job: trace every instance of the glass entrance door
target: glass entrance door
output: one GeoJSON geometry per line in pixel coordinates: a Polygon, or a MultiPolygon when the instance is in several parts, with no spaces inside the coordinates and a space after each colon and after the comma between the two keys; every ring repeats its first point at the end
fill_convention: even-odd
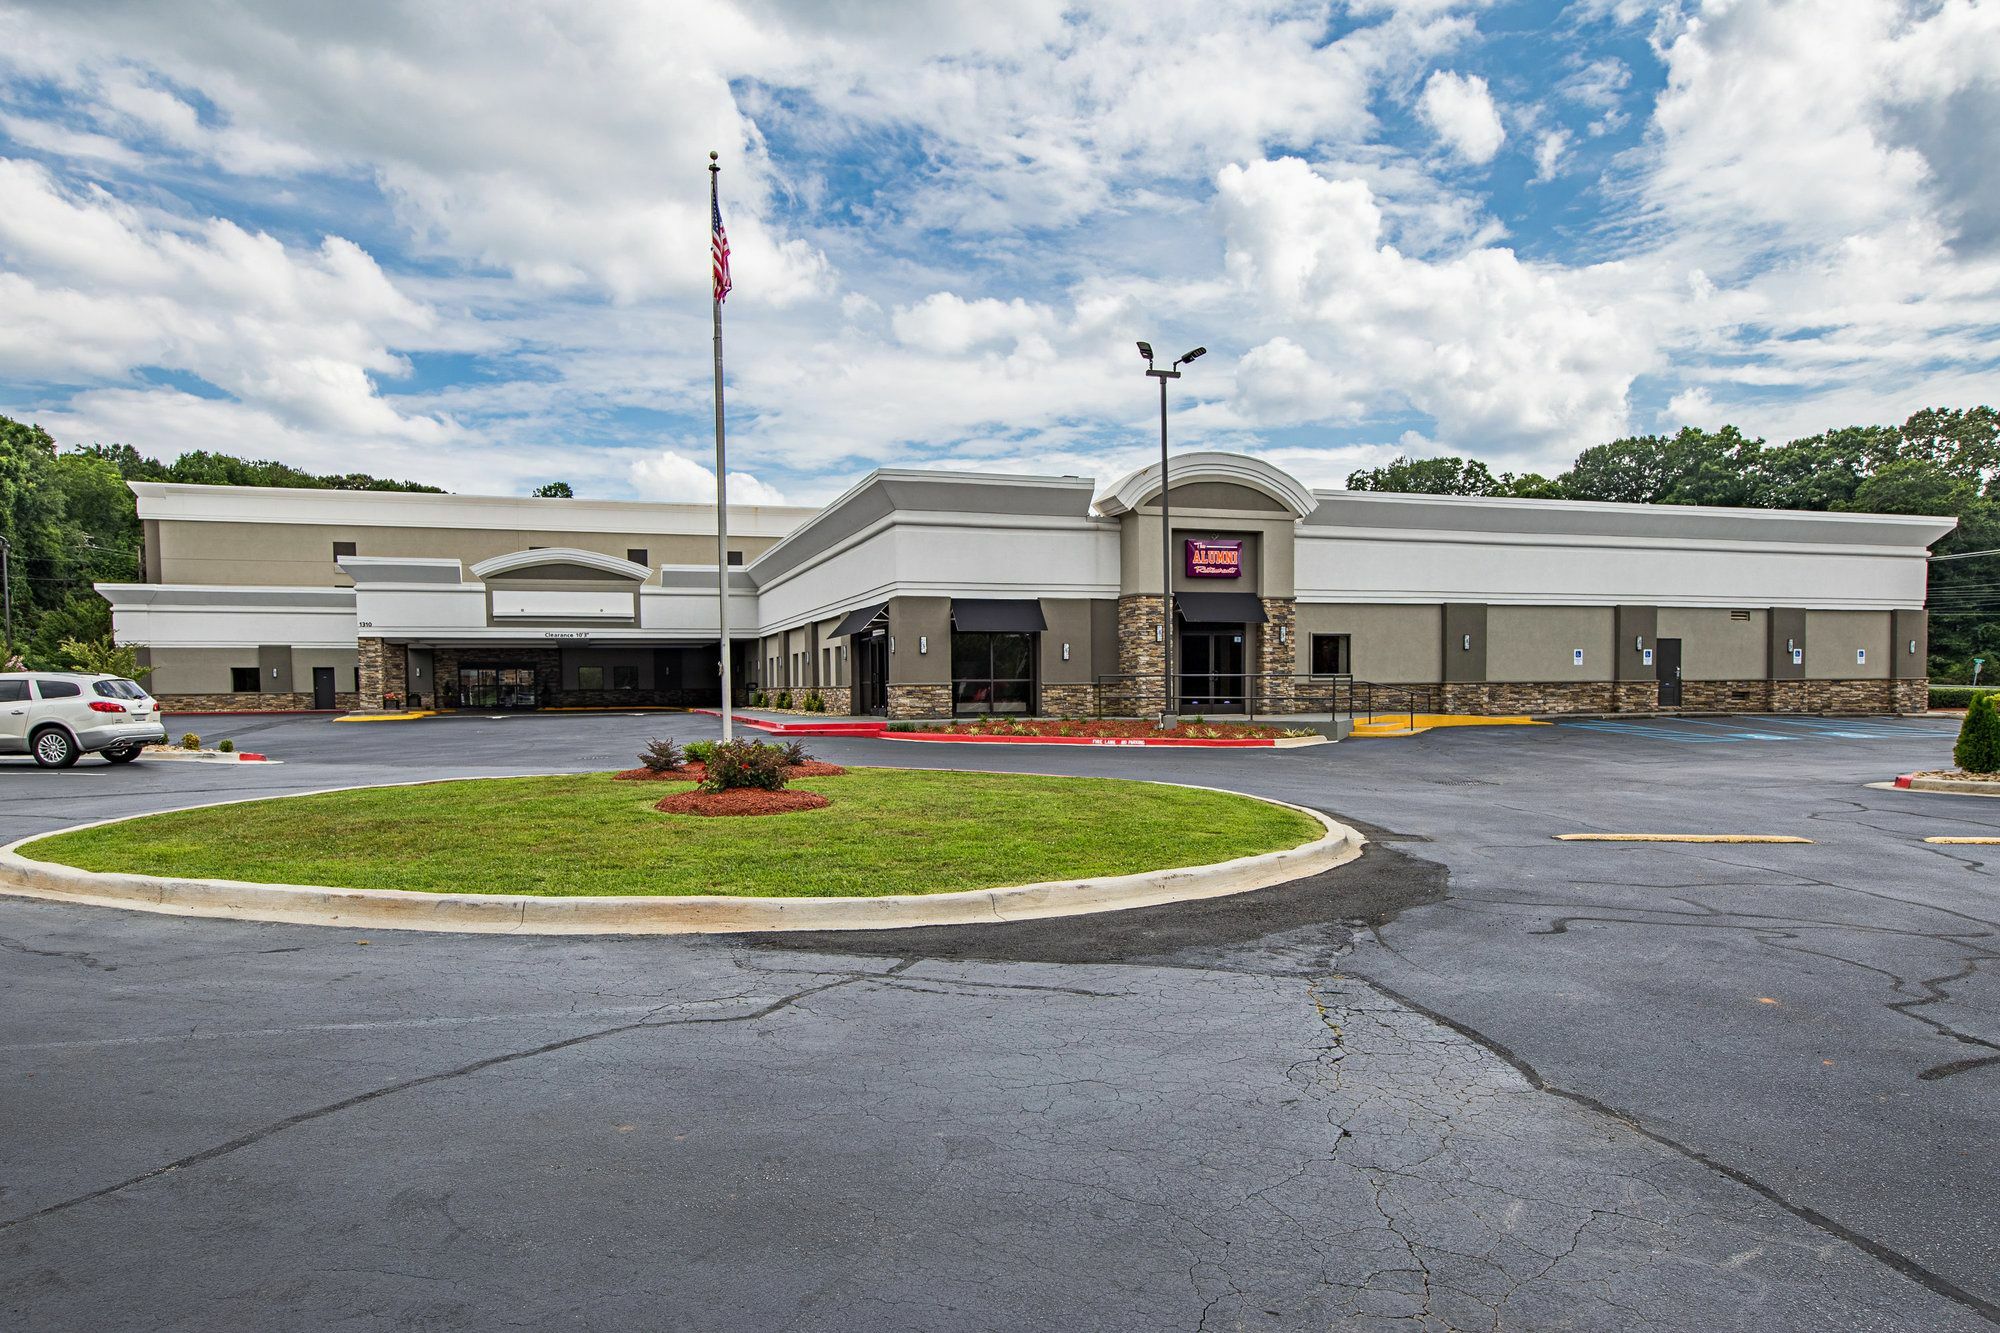
{"type": "Polygon", "coordinates": [[[463,667],[459,668],[459,707],[501,710],[536,709],[539,705],[539,684],[535,669],[527,667],[463,667]]]}
{"type": "Polygon", "coordinates": [[[1245,711],[1246,629],[1242,626],[1183,626],[1178,633],[1180,663],[1179,686],[1179,709],[1184,712],[1236,713],[1245,711]]]}

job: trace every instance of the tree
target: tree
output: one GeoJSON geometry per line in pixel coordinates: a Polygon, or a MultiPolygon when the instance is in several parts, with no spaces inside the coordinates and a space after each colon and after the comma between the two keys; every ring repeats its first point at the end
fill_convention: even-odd
{"type": "Polygon", "coordinates": [[[2000,769],[2000,715],[1996,714],[1991,695],[1977,692],[1969,706],[1953,751],[1954,763],[1964,772],[1976,774],[1990,774],[2000,769]]]}
{"type": "Polygon", "coordinates": [[[574,498],[573,490],[567,482],[561,481],[556,481],[545,484],[534,489],[531,493],[532,497],[543,498],[574,498]]]}
{"type": "Polygon", "coordinates": [[[1455,457],[1442,457],[1418,460],[1401,455],[1383,467],[1353,472],[1347,479],[1348,490],[1447,495],[1490,495],[1503,493],[1504,487],[1483,462],[1455,457]]]}
{"type": "Polygon", "coordinates": [[[64,639],[59,646],[63,666],[74,671],[117,676],[137,680],[152,672],[151,666],[141,666],[138,661],[139,645],[117,645],[108,633],[100,638],[87,640],[64,639]]]}

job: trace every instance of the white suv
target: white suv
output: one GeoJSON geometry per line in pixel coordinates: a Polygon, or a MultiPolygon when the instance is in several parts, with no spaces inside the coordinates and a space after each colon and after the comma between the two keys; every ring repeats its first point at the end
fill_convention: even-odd
{"type": "Polygon", "coordinates": [[[138,758],[145,743],[165,741],[166,734],[158,704],[135,681],[111,675],[51,672],[0,672],[0,754],[31,754],[42,767],[72,766],[83,753],[100,753],[110,762],[123,764],[138,758]]]}

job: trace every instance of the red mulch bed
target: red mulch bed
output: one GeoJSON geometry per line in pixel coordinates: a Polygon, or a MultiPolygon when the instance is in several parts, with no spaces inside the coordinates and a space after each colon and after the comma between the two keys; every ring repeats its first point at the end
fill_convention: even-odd
{"type": "Polygon", "coordinates": [[[1017,722],[971,722],[919,726],[920,731],[935,734],[1023,735],[1163,739],[1267,739],[1282,736],[1282,728],[1258,724],[1218,722],[1186,723],[1163,731],[1153,722],[1141,719],[1094,719],[1090,720],[1024,720],[1017,722]]]}
{"type": "Polygon", "coordinates": [[[773,791],[751,788],[735,788],[716,793],[695,790],[668,796],[654,806],[662,812],[703,816],[749,816],[779,814],[821,808],[830,804],[826,797],[814,792],[792,789],[773,791]]]}
{"type": "MultiPolygon", "coordinates": [[[[613,775],[615,780],[648,781],[699,782],[706,779],[706,770],[703,764],[697,762],[684,765],[678,769],[661,772],[640,768],[619,772],[613,775]]],[[[820,761],[810,761],[806,764],[786,766],[785,775],[788,781],[803,778],[842,776],[848,771],[840,766],[820,761]]]]}

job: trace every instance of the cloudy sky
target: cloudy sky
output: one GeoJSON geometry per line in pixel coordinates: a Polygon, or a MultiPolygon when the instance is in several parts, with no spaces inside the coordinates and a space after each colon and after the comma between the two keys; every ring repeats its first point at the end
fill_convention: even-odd
{"type": "Polygon", "coordinates": [[[306,5],[227,0],[0,0],[0,412],[41,422],[65,442],[124,441],[157,456],[199,447],[505,494],[563,478],[587,495],[699,500],[713,483],[705,155],[718,148],[737,290],[726,306],[732,465],[741,499],[823,500],[878,464],[1111,475],[1146,458],[1157,401],[1132,344],[1212,350],[1176,387],[1176,446],[1254,450],[1319,485],[1398,454],[1470,453],[1510,469],[1558,470],[1578,448],[1626,433],[1733,422],[1774,439],[2000,397],[2000,4],[1990,0],[1574,0],[1570,3],[944,0],[358,0],[306,5]]]}

